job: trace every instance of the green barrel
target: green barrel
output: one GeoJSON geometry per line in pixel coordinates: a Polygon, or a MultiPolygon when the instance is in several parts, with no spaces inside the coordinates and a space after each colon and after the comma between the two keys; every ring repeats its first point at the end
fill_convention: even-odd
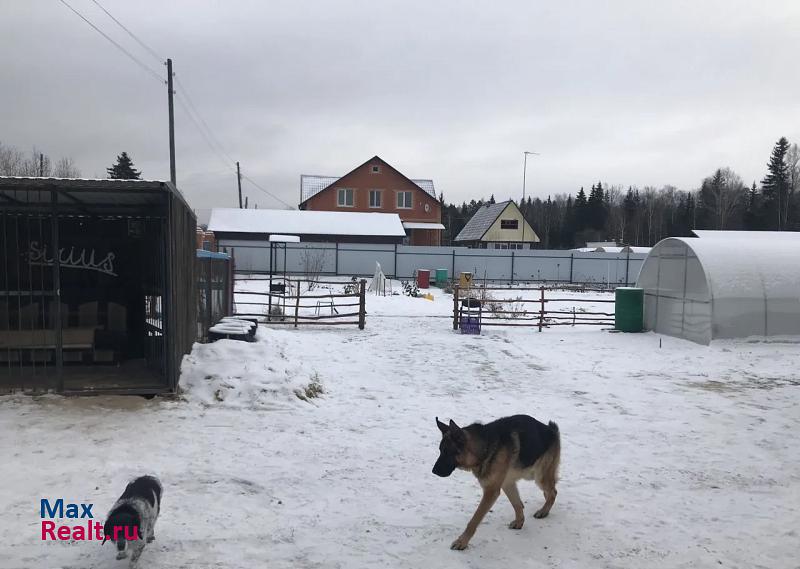
{"type": "Polygon", "coordinates": [[[643,329],[643,315],[644,293],[642,288],[630,287],[618,287],[615,292],[615,329],[625,332],[641,332],[643,329]]]}
{"type": "Polygon", "coordinates": [[[448,277],[448,269],[436,269],[435,274],[435,282],[440,286],[444,285],[447,281],[448,277]]]}

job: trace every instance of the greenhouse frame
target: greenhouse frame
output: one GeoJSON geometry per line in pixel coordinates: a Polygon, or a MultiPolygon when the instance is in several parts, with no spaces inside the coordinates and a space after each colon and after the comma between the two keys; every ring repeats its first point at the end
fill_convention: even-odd
{"type": "Polygon", "coordinates": [[[701,231],[696,230],[697,237],[671,237],[658,242],[645,260],[636,285],[644,289],[644,329],[706,345],[715,339],[757,336],[800,335],[800,232],[701,231]]]}

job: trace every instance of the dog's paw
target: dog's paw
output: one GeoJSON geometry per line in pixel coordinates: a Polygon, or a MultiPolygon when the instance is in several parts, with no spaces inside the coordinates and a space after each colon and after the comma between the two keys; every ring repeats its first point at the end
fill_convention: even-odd
{"type": "Polygon", "coordinates": [[[534,513],[533,517],[537,519],[541,519],[547,517],[549,513],[550,512],[543,509],[541,509],[534,513]]]}
{"type": "Polygon", "coordinates": [[[524,524],[524,518],[523,518],[519,520],[514,520],[510,523],[508,527],[511,529],[518,530],[522,529],[522,528],[524,524]]]}
{"type": "Polygon", "coordinates": [[[451,545],[451,550],[462,550],[466,549],[468,545],[469,539],[462,534],[459,538],[454,541],[451,545]]]}
{"type": "Polygon", "coordinates": [[[154,535],[152,535],[148,537],[146,541],[148,543],[152,543],[155,539],[154,535]]]}
{"type": "Polygon", "coordinates": [[[123,551],[117,553],[116,559],[119,560],[127,558],[127,552],[123,551]]]}

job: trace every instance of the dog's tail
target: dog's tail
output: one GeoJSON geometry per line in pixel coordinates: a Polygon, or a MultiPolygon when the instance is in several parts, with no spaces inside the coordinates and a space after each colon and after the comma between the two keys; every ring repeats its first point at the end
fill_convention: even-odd
{"type": "Polygon", "coordinates": [[[554,486],[558,479],[558,472],[560,464],[560,453],[561,449],[560,430],[557,424],[553,421],[549,421],[548,425],[553,437],[547,450],[542,457],[541,472],[542,480],[552,483],[554,486]]]}

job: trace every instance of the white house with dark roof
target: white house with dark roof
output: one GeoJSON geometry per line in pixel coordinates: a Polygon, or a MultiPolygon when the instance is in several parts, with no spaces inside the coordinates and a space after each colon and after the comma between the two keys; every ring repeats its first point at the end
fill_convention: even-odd
{"type": "Polygon", "coordinates": [[[510,249],[523,249],[532,248],[533,243],[538,243],[540,239],[533,229],[527,222],[515,202],[509,201],[483,205],[472,217],[453,241],[457,244],[477,248],[510,249]]]}

